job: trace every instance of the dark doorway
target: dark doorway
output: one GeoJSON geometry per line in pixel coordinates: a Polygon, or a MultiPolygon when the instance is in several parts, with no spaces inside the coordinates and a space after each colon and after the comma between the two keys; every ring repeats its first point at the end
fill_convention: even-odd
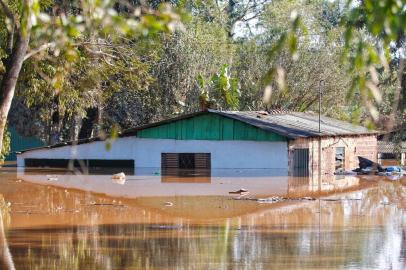
{"type": "Polygon", "coordinates": [[[309,175],[309,149],[305,148],[306,149],[294,149],[293,156],[293,176],[304,177],[310,176],[309,175]]]}

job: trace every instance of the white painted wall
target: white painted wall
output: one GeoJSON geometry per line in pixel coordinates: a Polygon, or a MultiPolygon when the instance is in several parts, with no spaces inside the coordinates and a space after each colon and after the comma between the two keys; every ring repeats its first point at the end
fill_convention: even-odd
{"type": "Polygon", "coordinates": [[[135,168],[151,168],[152,170],[161,166],[161,153],[180,153],[184,152],[197,153],[211,153],[211,161],[212,169],[282,169],[287,170],[288,166],[288,149],[287,142],[233,141],[184,140],[158,139],[145,139],[133,137],[118,138],[112,145],[111,149],[108,152],[105,147],[105,142],[100,141],[74,146],[69,146],[47,149],[32,150],[18,155],[17,160],[18,166],[23,167],[25,158],[44,158],[67,159],[135,159],[135,168]]]}
{"type": "Polygon", "coordinates": [[[17,167],[24,167],[24,158],[32,158],[75,159],[134,159],[134,154],[135,138],[129,137],[118,139],[112,143],[112,146],[110,150],[106,150],[106,142],[100,141],[83,144],[72,146],[66,146],[54,148],[44,148],[28,151],[21,154],[17,154],[17,167]]]}

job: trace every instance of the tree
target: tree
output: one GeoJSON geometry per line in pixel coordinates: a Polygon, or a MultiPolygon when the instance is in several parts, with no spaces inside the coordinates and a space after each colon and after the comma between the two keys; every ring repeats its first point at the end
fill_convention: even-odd
{"type": "Polygon", "coordinates": [[[88,52],[79,45],[79,58],[71,66],[68,72],[61,77],[60,91],[56,91],[50,82],[42,77],[53,77],[57,69],[54,66],[56,61],[59,66],[63,66],[66,60],[62,57],[52,59],[52,61],[41,59],[37,61],[30,61],[26,64],[22,77],[21,87],[16,94],[23,99],[25,104],[29,107],[39,108],[40,116],[47,130],[44,140],[51,144],[66,140],[74,140],[99,135],[103,130],[103,114],[111,96],[118,92],[124,91],[129,92],[146,92],[153,79],[149,72],[149,62],[144,60],[148,57],[145,53],[141,54],[136,50],[140,43],[144,42],[142,38],[130,42],[123,40],[119,43],[106,40],[103,47],[104,56],[100,58],[88,52]]]}
{"type": "MultiPolygon", "coordinates": [[[[257,24],[255,22],[261,14],[266,3],[270,3],[270,0],[210,0],[206,1],[194,0],[184,1],[184,5],[194,17],[198,17],[207,22],[217,23],[223,27],[229,38],[235,38],[237,31],[243,31],[247,30],[251,35],[253,32],[251,28],[257,24]]],[[[248,33],[239,33],[244,35],[248,33]]]]}
{"type": "MultiPolygon", "coordinates": [[[[344,3],[340,1],[332,3],[338,7],[339,13],[334,13],[339,16],[330,16],[326,13],[325,18],[342,26],[341,38],[344,42],[344,49],[342,53],[342,63],[346,64],[347,75],[351,76],[351,84],[347,97],[353,99],[358,95],[364,105],[368,110],[370,116],[375,122],[379,120],[379,112],[377,108],[382,101],[382,93],[379,80],[380,75],[383,71],[387,72],[392,58],[395,55],[389,51],[393,44],[403,44],[404,35],[406,28],[406,3],[403,1],[385,1],[375,0],[355,1],[349,0],[344,3]]],[[[304,23],[306,18],[306,14],[297,9],[291,11],[290,28],[279,34],[277,42],[270,51],[270,56],[277,56],[278,52],[287,47],[294,60],[298,59],[298,47],[301,42],[300,36],[309,30],[304,23]]],[[[399,64],[399,84],[404,73],[405,59],[402,55],[399,64]]],[[[271,68],[269,72],[272,78],[276,73],[277,68],[271,68]]],[[[399,98],[395,98],[395,107],[397,107],[399,98]]],[[[400,93],[395,96],[400,97],[400,93]]]]}
{"type": "Polygon", "coordinates": [[[265,29],[252,40],[244,42],[239,45],[236,68],[236,72],[240,80],[242,96],[240,102],[243,109],[253,110],[280,109],[299,111],[318,110],[320,80],[324,81],[322,100],[322,109],[325,114],[343,119],[349,118],[346,106],[345,96],[350,84],[350,77],[346,74],[340,61],[341,54],[344,49],[344,44],[340,39],[341,27],[333,21],[336,16],[336,10],[334,6],[327,5],[323,2],[281,1],[275,1],[267,5],[261,16],[259,23],[265,29]],[[286,48],[281,48],[274,57],[269,58],[269,52],[281,35],[289,30],[290,26],[289,18],[292,10],[298,10],[301,14],[305,14],[303,25],[310,30],[297,37],[302,41],[298,44],[296,52],[301,56],[294,60],[286,48]],[[271,80],[263,74],[273,67],[274,76],[282,76],[277,80],[271,80]],[[263,100],[264,89],[268,85],[272,92],[271,99],[263,100]]]}
{"type": "Polygon", "coordinates": [[[152,67],[152,74],[156,80],[151,86],[151,91],[156,92],[157,97],[160,101],[161,107],[158,112],[159,117],[166,117],[175,113],[196,111],[200,109],[199,103],[200,89],[197,79],[199,75],[205,78],[210,77],[217,73],[224,64],[232,64],[235,47],[228,37],[227,33],[221,25],[211,22],[206,22],[197,17],[185,24],[185,31],[175,33],[171,36],[162,38],[162,48],[160,54],[160,58],[152,67]]]}
{"type": "Polygon", "coordinates": [[[207,79],[200,75],[197,78],[200,89],[199,102],[201,109],[205,109],[209,108],[223,110],[229,109],[230,110],[238,110],[239,108],[240,87],[237,79],[232,77],[230,73],[229,65],[224,65],[220,70],[209,79],[207,79]]]}
{"type": "Polygon", "coordinates": [[[4,148],[2,140],[8,115],[23,64],[29,58],[35,56],[56,56],[63,55],[66,61],[56,69],[51,79],[53,87],[56,91],[61,89],[63,74],[68,71],[79,55],[78,47],[80,46],[95,55],[107,56],[103,49],[106,43],[98,41],[97,36],[101,36],[103,40],[107,38],[112,40],[155,32],[172,30],[177,26],[178,16],[167,6],[162,6],[160,10],[153,10],[134,6],[124,1],[117,3],[110,1],[82,1],[74,2],[69,5],[70,12],[74,8],[75,13],[65,13],[62,7],[48,1],[31,0],[17,1],[11,1],[0,0],[0,22],[3,29],[7,29],[6,37],[2,41],[0,54],[4,71],[1,78],[0,87],[0,149],[4,148]],[[115,4],[124,5],[125,13],[117,13],[115,4]]]}

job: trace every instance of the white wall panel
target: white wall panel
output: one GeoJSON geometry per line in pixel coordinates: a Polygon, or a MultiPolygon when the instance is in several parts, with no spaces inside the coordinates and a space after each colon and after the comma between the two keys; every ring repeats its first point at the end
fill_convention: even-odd
{"type": "Polygon", "coordinates": [[[106,150],[105,142],[95,142],[77,145],[78,146],[67,146],[55,148],[34,150],[19,154],[17,162],[18,166],[24,166],[23,159],[28,158],[82,159],[135,159],[135,168],[160,168],[161,158],[161,153],[179,153],[186,152],[195,153],[199,152],[204,153],[211,153],[211,161],[212,169],[287,169],[288,165],[288,148],[286,142],[235,141],[181,140],[159,139],[145,139],[133,137],[127,137],[125,138],[120,138],[113,142],[110,151],[106,150]]]}

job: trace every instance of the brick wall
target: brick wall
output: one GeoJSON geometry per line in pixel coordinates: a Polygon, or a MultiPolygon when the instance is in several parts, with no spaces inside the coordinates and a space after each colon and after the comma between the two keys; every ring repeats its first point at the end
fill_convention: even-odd
{"type": "MultiPolygon", "coordinates": [[[[322,149],[322,175],[333,175],[335,170],[335,157],[336,147],[345,147],[345,170],[351,170],[358,167],[358,156],[364,157],[376,162],[377,160],[377,139],[375,135],[360,135],[358,136],[325,137],[322,137],[321,145],[322,149]]],[[[318,175],[318,170],[319,162],[318,158],[319,152],[319,138],[299,138],[289,142],[289,168],[292,173],[292,168],[293,150],[300,148],[309,148],[309,171],[312,176],[318,175]]]]}

